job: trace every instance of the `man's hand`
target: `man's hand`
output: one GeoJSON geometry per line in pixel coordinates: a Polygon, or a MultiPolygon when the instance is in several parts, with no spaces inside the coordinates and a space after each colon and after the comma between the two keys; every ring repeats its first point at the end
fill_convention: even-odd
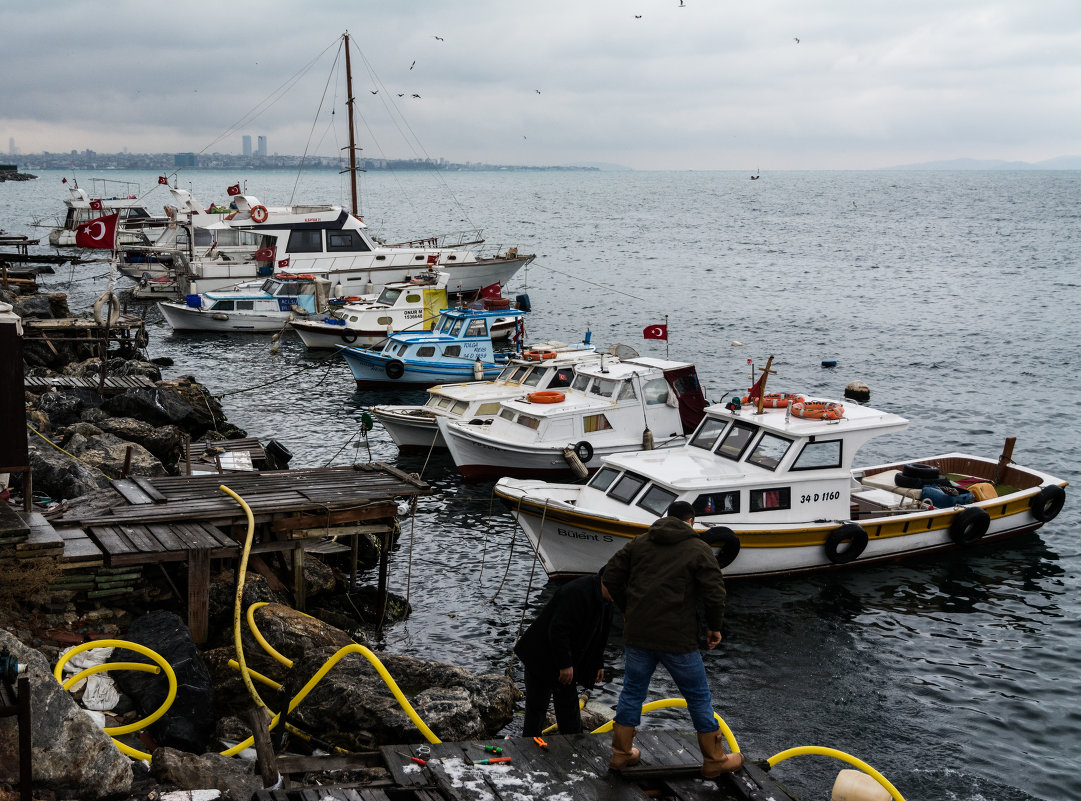
{"type": "Polygon", "coordinates": [[[595,680],[595,684],[603,684],[604,680],[604,669],[602,668],[597,671],[595,680]]]}
{"type": "Polygon", "coordinates": [[[721,642],[722,636],[720,631],[708,630],[706,640],[707,647],[710,651],[715,648],[721,642]]]}
{"type": "Polygon", "coordinates": [[[558,682],[564,685],[569,685],[573,683],[574,674],[573,667],[566,667],[559,670],[558,682]]]}

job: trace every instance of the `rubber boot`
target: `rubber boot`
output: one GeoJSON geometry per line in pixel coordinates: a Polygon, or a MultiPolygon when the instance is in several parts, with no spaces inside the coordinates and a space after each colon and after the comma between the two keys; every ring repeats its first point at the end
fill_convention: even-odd
{"type": "Polygon", "coordinates": [[[742,754],[728,754],[724,747],[724,737],[719,729],[713,732],[705,733],[696,733],[700,749],[703,755],[703,763],[701,771],[702,777],[708,779],[716,778],[722,774],[738,771],[743,765],[744,760],[742,754]]]}
{"type": "Polygon", "coordinates": [[[617,771],[627,767],[632,767],[640,763],[640,750],[632,745],[636,731],[634,727],[626,726],[613,722],[612,755],[609,765],[609,770],[617,771]]]}

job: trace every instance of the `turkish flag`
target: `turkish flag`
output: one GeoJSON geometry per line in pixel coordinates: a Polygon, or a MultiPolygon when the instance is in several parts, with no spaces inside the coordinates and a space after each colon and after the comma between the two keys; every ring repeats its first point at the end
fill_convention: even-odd
{"type": "Polygon", "coordinates": [[[62,183],[65,184],[67,183],[67,180],[65,176],[63,179],[62,177],[62,183]]]}
{"type": "Polygon", "coordinates": [[[165,176],[159,176],[158,179],[158,184],[160,185],[164,185],[168,186],[168,178],[165,176]]]}
{"type": "Polygon", "coordinates": [[[227,187],[227,192],[229,196],[236,196],[241,194],[241,189],[239,183],[227,187]]]}
{"type": "Polygon", "coordinates": [[[280,268],[285,268],[289,266],[290,260],[289,258],[278,260],[277,265],[280,268]]]}
{"type": "Polygon", "coordinates": [[[480,290],[480,296],[483,298],[497,298],[501,297],[501,291],[500,282],[495,283],[484,287],[480,290]]]}
{"type": "Polygon", "coordinates": [[[103,210],[103,202],[99,199],[95,199],[90,201],[90,208],[93,210],[103,210]]]}
{"type": "Polygon", "coordinates": [[[644,328],[643,331],[643,337],[646,339],[652,339],[667,340],[667,325],[652,325],[644,328]]]}
{"type": "Polygon", "coordinates": [[[438,262],[439,254],[431,254],[427,256],[427,265],[436,265],[438,262]]]}
{"type": "Polygon", "coordinates": [[[75,243],[77,247],[90,248],[114,249],[116,233],[119,219],[119,212],[111,215],[101,217],[90,222],[78,225],[75,230],[75,243]]]}

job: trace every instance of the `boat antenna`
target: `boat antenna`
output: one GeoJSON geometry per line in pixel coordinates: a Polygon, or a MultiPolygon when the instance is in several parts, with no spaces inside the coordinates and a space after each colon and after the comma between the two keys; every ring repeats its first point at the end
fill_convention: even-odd
{"type": "Polygon", "coordinates": [[[349,166],[351,188],[352,212],[353,216],[359,216],[358,205],[356,170],[356,153],[354,123],[354,106],[355,100],[352,88],[349,37],[348,30],[343,35],[345,51],[346,83],[349,141],[349,166]]]}

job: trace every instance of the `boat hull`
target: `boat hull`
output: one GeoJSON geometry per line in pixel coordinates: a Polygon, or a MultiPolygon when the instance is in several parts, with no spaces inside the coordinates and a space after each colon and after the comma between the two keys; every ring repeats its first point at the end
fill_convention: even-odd
{"type": "Polygon", "coordinates": [[[481,378],[474,374],[474,361],[463,360],[461,364],[450,364],[407,360],[403,361],[390,359],[379,353],[365,351],[361,349],[338,346],[340,353],[344,356],[359,389],[389,389],[411,386],[419,388],[443,384],[495,378],[502,370],[502,365],[485,365],[481,378]],[[392,362],[402,365],[402,374],[394,379],[388,372],[387,367],[392,362]]]}
{"type": "Polygon", "coordinates": [[[378,408],[372,410],[372,416],[383,425],[400,451],[426,451],[432,448],[446,450],[446,444],[432,415],[418,411],[412,413],[383,411],[378,408]]]}
{"type": "MultiPolygon", "coordinates": [[[[379,346],[386,341],[388,334],[386,328],[368,329],[335,326],[324,323],[293,320],[291,325],[308,349],[317,350],[332,350],[341,345],[349,345],[368,348],[379,346]]],[[[506,322],[493,324],[491,334],[493,340],[506,340],[515,329],[515,321],[512,319],[506,322]]]]}
{"type": "MultiPolygon", "coordinates": [[[[733,561],[724,568],[726,578],[760,578],[885,563],[973,546],[974,542],[961,544],[950,529],[963,511],[974,507],[984,510],[990,518],[987,530],[976,542],[983,543],[1003,541],[1040,528],[1044,522],[1035,517],[1030,507],[1041,488],[1037,487],[961,507],[924,510],[854,521],[867,532],[867,544],[857,558],[843,562],[831,557],[827,543],[830,536],[846,521],[830,520],[788,525],[750,526],[733,523],[727,527],[739,538],[740,547],[733,561]]],[[[494,491],[520,523],[549,576],[579,575],[598,571],[620,548],[650,528],[648,521],[634,522],[592,513],[575,505],[582,488],[572,485],[551,485],[538,481],[500,481],[494,491]]]]}
{"type": "Polygon", "coordinates": [[[221,312],[216,313],[190,307],[176,303],[159,302],[158,306],[167,322],[174,331],[194,331],[244,333],[264,333],[280,331],[289,319],[291,313],[231,315],[221,312]]]}

